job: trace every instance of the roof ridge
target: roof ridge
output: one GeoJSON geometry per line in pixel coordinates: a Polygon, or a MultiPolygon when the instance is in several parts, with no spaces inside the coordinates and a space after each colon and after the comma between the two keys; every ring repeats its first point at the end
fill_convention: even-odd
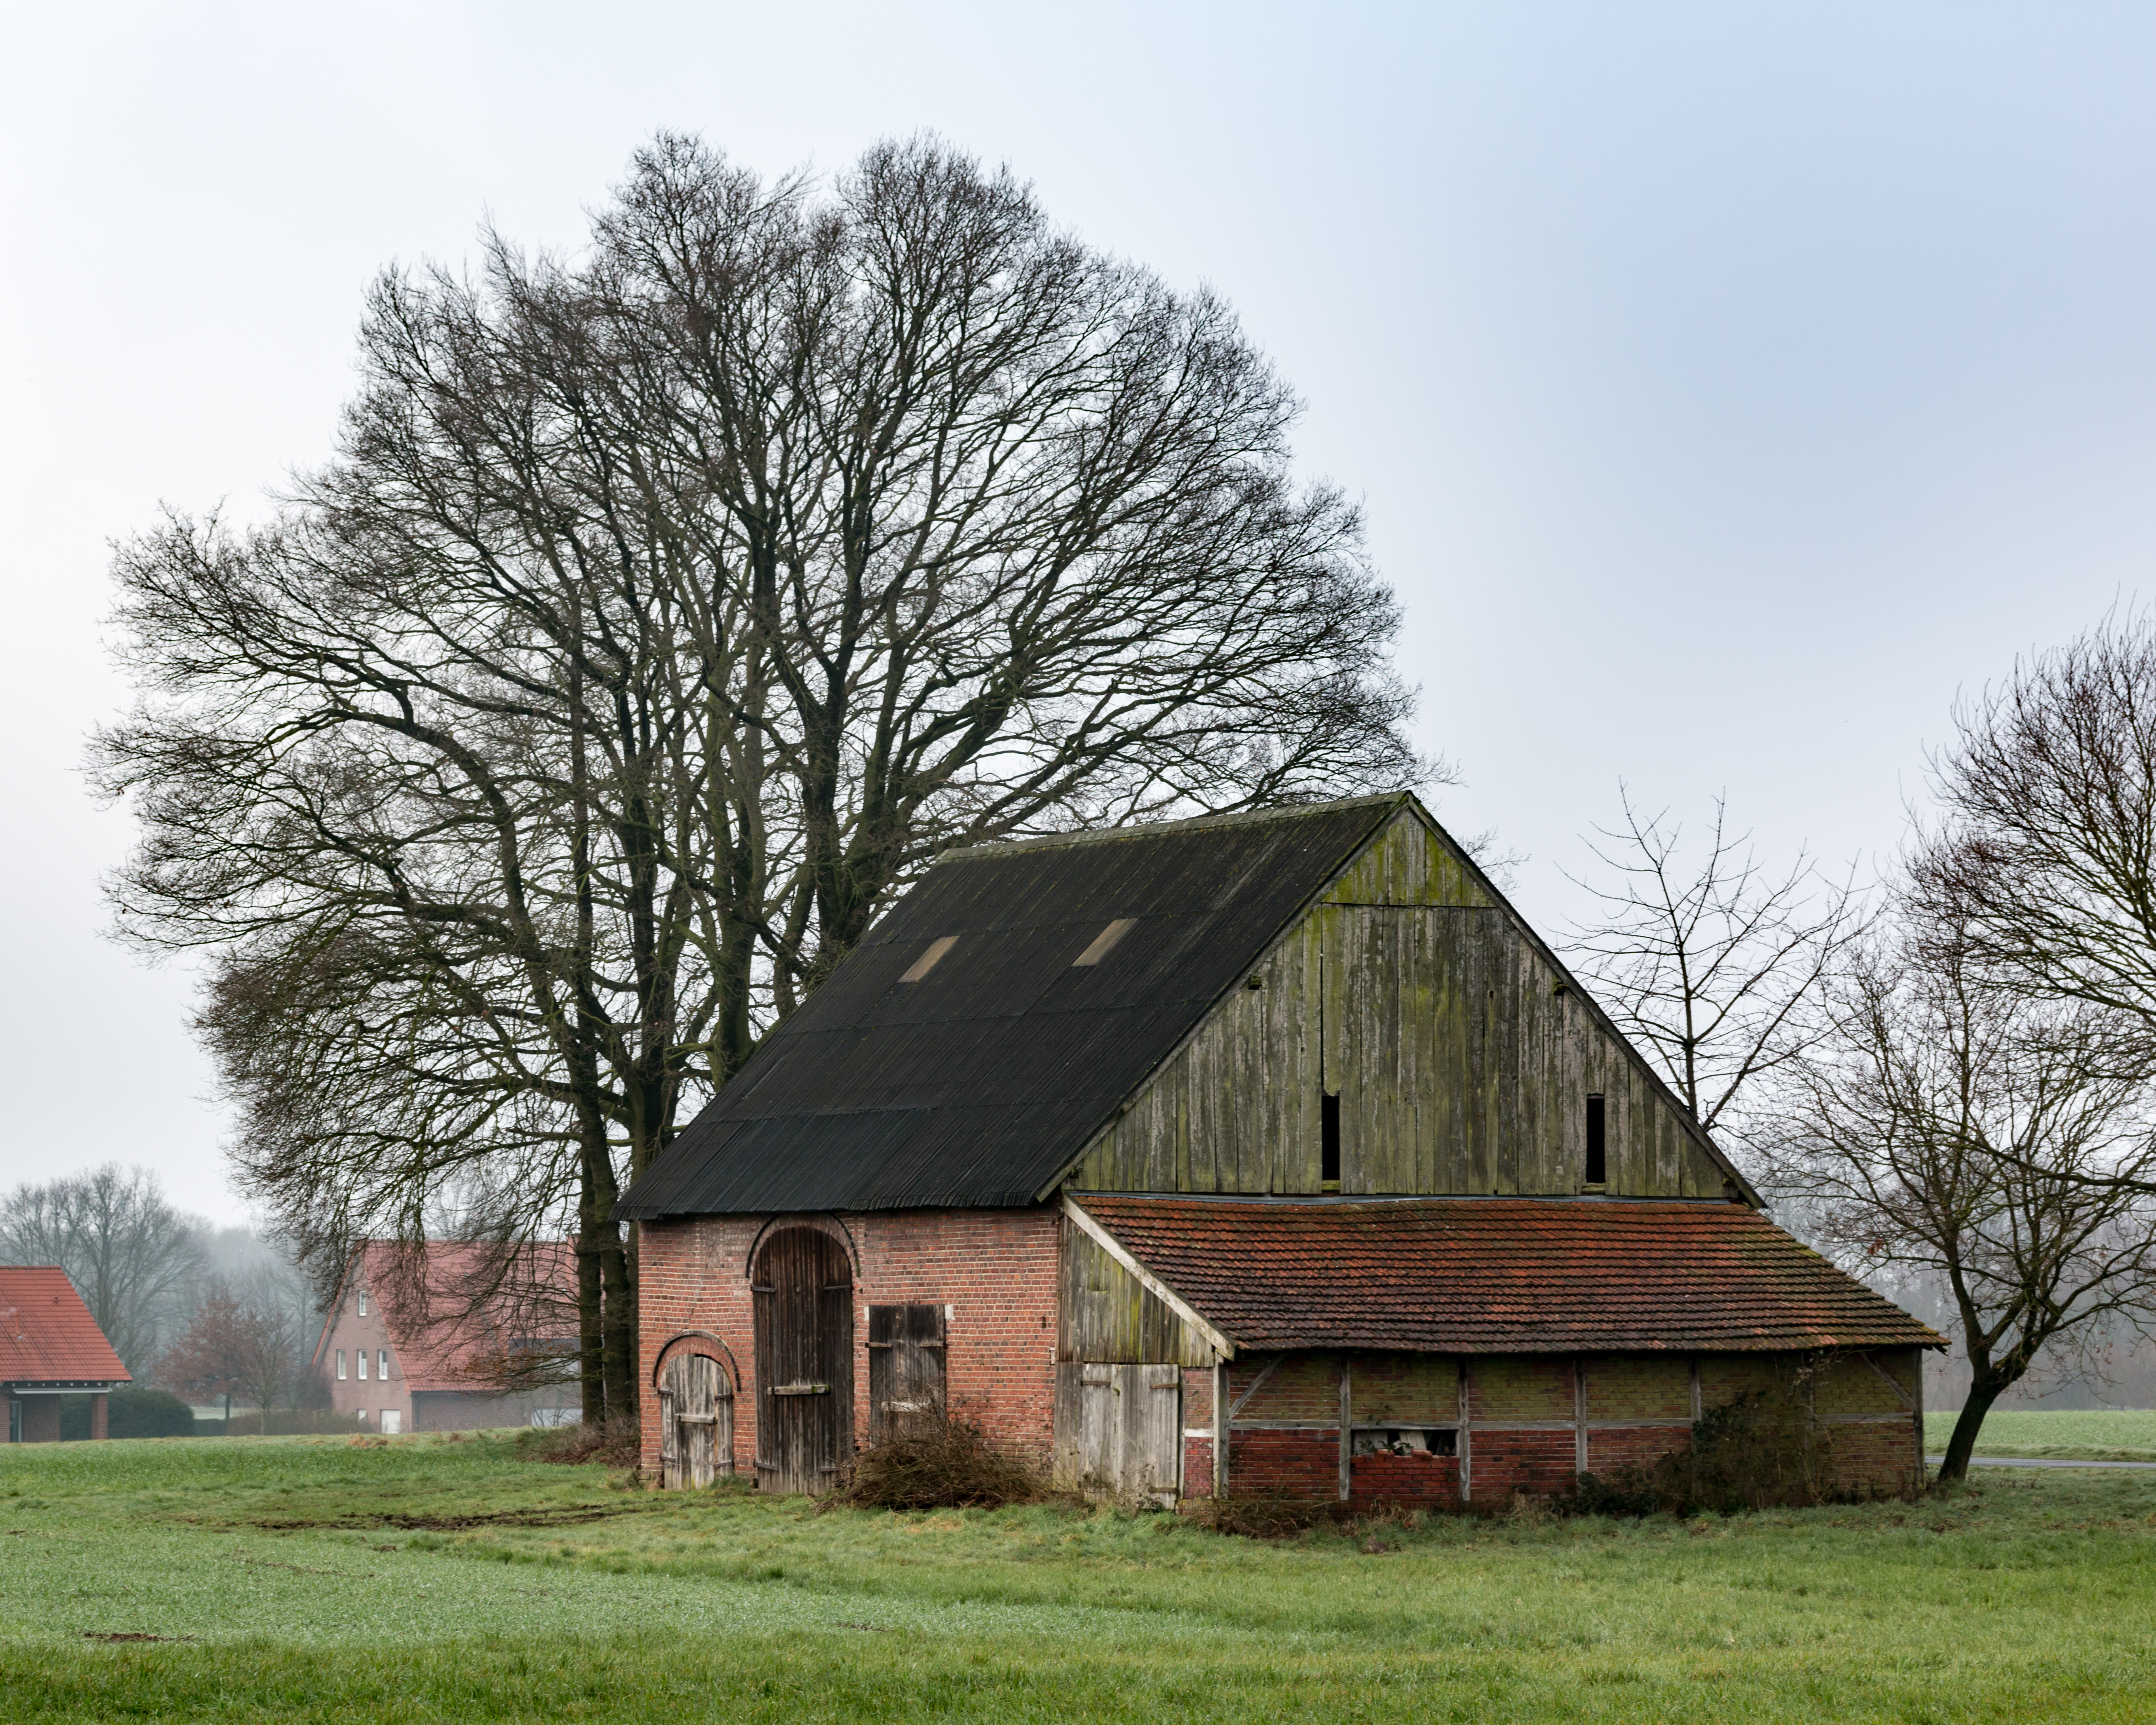
{"type": "Polygon", "coordinates": [[[1043,834],[1024,839],[991,841],[947,850],[937,854],[936,862],[973,860],[1091,843],[1140,839],[1159,834],[1253,824],[1318,815],[1361,807],[1398,804],[1413,793],[1396,791],[1321,802],[1286,804],[1196,816],[1170,821],[1140,823],[1043,834]]]}

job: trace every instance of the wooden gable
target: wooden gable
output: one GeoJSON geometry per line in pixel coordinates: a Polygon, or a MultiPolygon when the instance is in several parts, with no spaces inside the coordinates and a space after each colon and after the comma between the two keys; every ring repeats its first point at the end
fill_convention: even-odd
{"type": "Polygon", "coordinates": [[[1589,1097],[1604,1102],[1606,1192],[1621,1196],[1724,1197],[1731,1176],[1665,1086],[1432,821],[1409,803],[1358,851],[1250,973],[1198,1026],[1075,1165],[1067,1183],[1078,1190],[1296,1194],[1573,1194],[1585,1189],[1589,1097]],[[1322,1178],[1323,1097],[1338,1097],[1340,1168],[1337,1188],[1322,1178]]]}

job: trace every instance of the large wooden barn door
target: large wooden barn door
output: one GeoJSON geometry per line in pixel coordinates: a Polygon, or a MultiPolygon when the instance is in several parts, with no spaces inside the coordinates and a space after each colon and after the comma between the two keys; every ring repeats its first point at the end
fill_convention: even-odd
{"type": "Polygon", "coordinates": [[[1149,1498],[1172,1504],[1181,1491],[1183,1421],[1180,1368],[1175,1365],[1078,1363],[1058,1366],[1057,1485],[1098,1495],[1149,1498]]]}
{"type": "Polygon", "coordinates": [[[662,1490],[709,1486],[720,1474],[732,1474],[732,1389],[719,1362],[707,1355],[678,1354],[666,1364],[660,1382],[660,1469],[662,1490]]]}
{"type": "Polygon", "coordinates": [[[816,1229],[797,1227],[774,1230],[761,1250],[753,1284],[757,1405],[757,1478],[759,1489],[783,1492],[820,1492],[834,1486],[851,1442],[853,1317],[850,1262],[839,1242],[816,1229]]]}
{"type": "Polygon", "coordinates": [[[869,1308],[870,1444],[880,1445],[896,1438],[923,1435],[942,1425],[947,1417],[945,1309],[937,1304],[872,1306],[869,1308]]]}

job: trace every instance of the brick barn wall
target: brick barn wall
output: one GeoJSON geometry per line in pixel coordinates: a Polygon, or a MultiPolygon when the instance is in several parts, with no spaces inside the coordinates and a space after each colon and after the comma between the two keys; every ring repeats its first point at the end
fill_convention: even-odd
{"type": "MultiPolygon", "coordinates": [[[[1463,1364],[1472,1422],[1466,1436],[1471,1496],[1476,1502],[1568,1491],[1577,1476],[1584,1427],[1587,1469],[1601,1473],[1646,1466],[1689,1444],[1696,1404],[1703,1412],[1749,1390],[1789,1384],[1806,1362],[1799,1355],[1757,1354],[1691,1357],[1676,1353],[1446,1358],[1360,1353],[1347,1356],[1354,1425],[1441,1427],[1456,1423],[1463,1364]]],[[[1231,1494],[1337,1498],[1339,1485],[1339,1353],[1313,1352],[1287,1356],[1260,1381],[1269,1358],[1240,1358],[1229,1366],[1230,1404],[1242,1399],[1229,1445],[1231,1494]]],[[[1914,1350],[1840,1358],[1814,1384],[1814,1406],[1827,1424],[1832,1483],[1856,1493],[1899,1494],[1917,1481],[1914,1350]]],[[[1439,1503],[1459,1501],[1460,1467],[1452,1457],[1380,1454],[1351,1457],[1352,1501],[1439,1503]]],[[[1185,1479],[1189,1493],[1201,1495],[1211,1484],[1210,1404],[1205,1373],[1186,1372],[1185,1479]]]]}
{"type": "MultiPolygon", "coordinates": [[[[952,1410],[977,1418],[996,1440],[1047,1461],[1051,1439],[1060,1216],[1046,1207],[1034,1209],[879,1212],[776,1219],[776,1226],[799,1220],[844,1238],[854,1259],[854,1428],[859,1442],[868,1430],[867,1308],[870,1304],[920,1303],[947,1306],[947,1394],[952,1410]]],[[[654,1380],[661,1352],[677,1336],[704,1332],[721,1342],[732,1363],[735,1470],[752,1476],[757,1441],[753,1317],[747,1255],[771,1217],[741,1215],[643,1224],[639,1246],[643,1467],[655,1477],[659,1454],[658,1401],[654,1380]]]]}

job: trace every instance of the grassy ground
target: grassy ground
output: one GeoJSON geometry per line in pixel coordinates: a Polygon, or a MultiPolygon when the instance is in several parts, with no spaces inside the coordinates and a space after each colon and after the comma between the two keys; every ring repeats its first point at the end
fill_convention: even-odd
{"type": "MultiPolygon", "coordinates": [[[[2156,1461],[2156,1410],[1993,1410],[1984,1419],[1975,1454],[2061,1459],[2140,1461],[2156,1461]]],[[[1956,1412],[1933,1410],[1926,1414],[1926,1435],[1932,1454],[1941,1454],[1953,1429],[1956,1412]]]]}
{"type": "Polygon", "coordinates": [[[1685,1522],[1433,1518],[1264,1543],[1215,1537],[1170,1517],[1036,1509],[915,1516],[833,1512],[736,1491],[647,1495],[591,1470],[531,1463],[509,1440],[204,1440],[0,1448],[0,1685],[8,1719],[649,1720],[994,1719],[1655,1720],[2143,1721],[2156,1709],[2156,1476],[2058,1474],[1991,1479],[1943,1500],[1685,1522]]]}

